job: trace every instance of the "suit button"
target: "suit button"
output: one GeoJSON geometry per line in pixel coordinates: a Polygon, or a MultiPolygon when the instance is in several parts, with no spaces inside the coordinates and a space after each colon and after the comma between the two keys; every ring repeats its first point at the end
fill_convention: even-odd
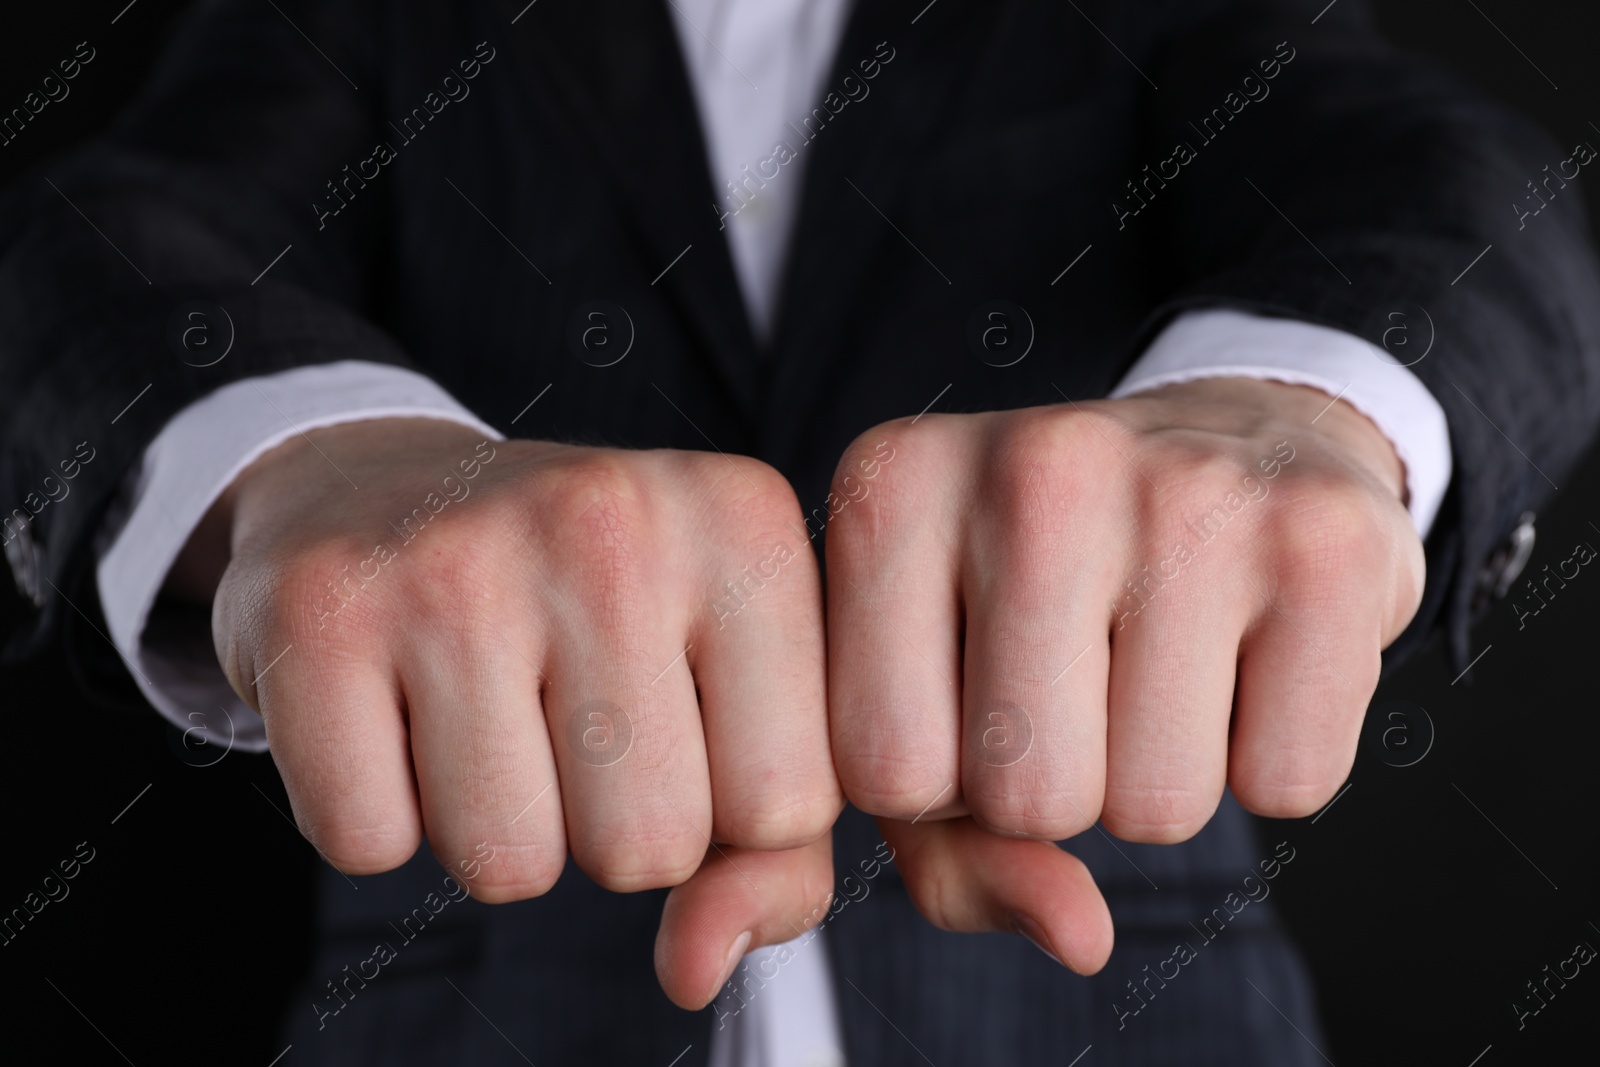
{"type": "MultiPolygon", "coordinates": [[[[17,528],[14,536],[6,540],[4,546],[6,558],[11,567],[18,591],[38,608],[45,604],[44,585],[44,565],[43,554],[31,535],[31,523],[17,528]]],[[[11,527],[7,525],[4,532],[11,533],[11,527]]]]}
{"type": "Polygon", "coordinates": [[[1519,522],[1506,541],[1490,558],[1480,573],[1478,584],[1478,601],[1486,601],[1490,595],[1497,599],[1503,598],[1523,571],[1532,553],[1536,538],[1534,512],[1526,511],[1519,517],[1519,522]]]}

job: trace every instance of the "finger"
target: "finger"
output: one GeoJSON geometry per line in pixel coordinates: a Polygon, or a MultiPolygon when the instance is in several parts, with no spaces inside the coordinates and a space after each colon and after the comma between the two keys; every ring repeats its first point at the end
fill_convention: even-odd
{"type": "Polygon", "coordinates": [[[664,557],[617,515],[607,513],[616,503],[602,496],[580,521],[592,524],[590,543],[604,546],[591,554],[588,566],[570,567],[558,599],[544,610],[561,625],[550,633],[543,707],[557,762],[569,850],[577,865],[605,889],[628,892],[679,884],[697,869],[711,836],[711,800],[707,762],[693,680],[696,651],[688,648],[686,608],[691,584],[658,565],[664,557]]]}
{"type": "Polygon", "coordinates": [[[832,893],[832,851],[831,834],[803,846],[785,851],[750,851],[729,846],[714,849],[694,876],[668,894],[655,947],[656,970],[664,991],[677,1005],[694,1011],[713,1001],[745,953],[761,946],[786,942],[802,936],[825,917],[832,893]]]}
{"type": "MultiPolygon", "coordinates": [[[[910,468],[911,446],[899,438],[891,446],[899,458],[870,481],[853,473],[841,473],[829,502],[846,501],[827,523],[828,692],[834,758],[845,795],[865,812],[892,817],[936,819],[960,812],[960,644],[961,624],[954,535],[958,517],[945,512],[942,493],[933,491],[910,468]]],[[[929,454],[917,457],[929,469],[956,462],[956,456],[936,454],[938,439],[930,434],[916,440],[929,454]]],[[[876,452],[858,441],[841,461],[840,472],[854,472],[876,452]]]]}
{"type": "Polygon", "coordinates": [[[1004,833],[1057,841],[1079,833],[1098,819],[1105,782],[1106,690],[1110,656],[1106,610],[1121,575],[1121,525],[1080,504],[1100,483],[1088,469],[1059,463],[1048,465],[1013,456],[1018,462],[1000,462],[988,479],[962,565],[966,622],[962,787],[966,805],[981,825],[1004,833]]]}
{"type": "Polygon", "coordinates": [[[284,781],[295,819],[302,833],[331,865],[349,874],[373,874],[399,867],[414,854],[421,840],[423,824],[414,782],[399,684],[387,662],[373,662],[333,644],[331,638],[323,643],[304,639],[271,664],[257,654],[251,674],[274,760],[284,781]]]}
{"type": "Polygon", "coordinates": [[[410,715],[415,766],[429,842],[436,856],[480,901],[501,902],[542,895],[558,881],[566,856],[563,810],[556,766],[540,705],[538,675],[531,662],[531,640],[516,648],[508,631],[479,618],[457,618],[456,625],[408,640],[403,679],[410,715]]]}
{"type": "Polygon", "coordinates": [[[998,931],[1022,934],[1063,965],[1083,976],[1098,972],[1108,960],[1114,938],[1109,909],[1083,862],[1049,842],[1001,838],[985,830],[970,819],[909,823],[880,818],[876,822],[886,842],[896,851],[894,856],[916,908],[935,926],[957,932],[998,931]]]}
{"type": "MultiPolygon", "coordinates": [[[[753,535],[735,556],[721,552],[709,571],[713,597],[694,634],[695,672],[713,796],[714,839],[741,847],[759,849],[793,849],[828,832],[844,803],[830,753],[825,686],[826,676],[820,581],[815,557],[807,542],[776,521],[765,536],[753,535]]],[[[799,527],[798,507],[784,508],[789,527],[799,527]]]]}
{"type": "Polygon", "coordinates": [[[1278,819],[1310,816],[1330,800],[1350,773],[1366,708],[1376,688],[1381,665],[1383,605],[1377,602],[1379,591],[1347,579],[1342,581],[1302,581],[1263,591],[1261,612],[1242,642],[1234,732],[1230,748],[1229,783],[1242,806],[1254,813],[1278,819]]]}
{"type": "Polygon", "coordinates": [[[1224,557],[1198,555],[1182,570],[1171,556],[1164,555],[1140,585],[1141,601],[1113,624],[1113,652],[1108,690],[1107,773],[1102,818],[1107,830],[1128,841],[1170,844],[1190,838],[1206,824],[1222,798],[1227,776],[1228,740],[1240,636],[1251,614],[1251,597],[1239,594],[1239,575],[1220,571],[1224,557]]]}

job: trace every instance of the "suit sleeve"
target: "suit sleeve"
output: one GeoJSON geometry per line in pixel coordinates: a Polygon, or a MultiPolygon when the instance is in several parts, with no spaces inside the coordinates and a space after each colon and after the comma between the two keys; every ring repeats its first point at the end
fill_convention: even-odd
{"type": "Polygon", "coordinates": [[[1366,337],[1409,365],[1445,410],[1455,463],[1452,483],[1428,543],[1428,586],[1418,618],[1390,651],[1390,659],[1414,649],[1435,625],[1444,625],[1457,664],[1468,656],[1468,625],[1486,601],[1484,577],[1524,511],[1537,510],[1582,454],[1600,416],[1600,280],[1573,171],[1595,155],[1587,145],[1562,148],[1529,121],[1477,96],[1423,62],[1398,53],[1375,33],[1359,0],[1342,0],[1311,22],[1317,6],[1265,0],[1183,0],[1153,23],[1122,4],[1121,17],[1147,26],[1148,85],[1140,139],[1149,165],[1111,208],[1130,238],[1154,242],[1170,271],[1171,298],[1147,324],[1146,339],[1186,309],[1223,307],[1302,320],[1366,337]]]}
{"type": "Polygon", "coordinates": [[[33,621],[6,649],[10,659],[39,650],[64,636],[83,676],[103,662],[107,678],[122,678],[95,607],[92,541],[122,480],[168,420],[190,403],[226,384],[294,368],[350,359],[405,366],[397,345],[361,315],[378,293],[386,207],[379,181],[332,218],[319,211],[351,168],[374,153],[381,108],[376,19],[361,0],[281,0],[276,4],[217,0],[203,3],[181,26],[150,84],[106,135],[17,179],[0,200],[0,499],[15,508],[5,529],[6,553],[23,591],[38,607],[33,621]]]}

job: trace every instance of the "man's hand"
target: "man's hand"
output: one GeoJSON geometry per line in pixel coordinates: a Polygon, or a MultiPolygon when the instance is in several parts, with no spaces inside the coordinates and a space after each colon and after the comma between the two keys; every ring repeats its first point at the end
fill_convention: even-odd
{"type": "Polygon", "coordinates": [[[834,492],[858,491],[827,527],[829,695],[834,757],[847,797],[879,819],[919,906],[935,923],[953,929],[1021,928],[1076,970],[1097,970],[1110,951],[1110,923],[1081,863],[1043,842],[1069,838],[1101,819],[1111,832],[1135,842],[1177,842],[1196,834],[1213,813],[1227,784],[1246,809],[1277,818],[1309,815],[1331,798],[1351,767],[1365,709],[1378,680],[1381,650],[1400,633],[1419,605],[1425,572],[1422,548],[1403,504],[1403,469],[1387,440],[1360,414],[1313,389],[1244,379],[1213,379],[1118,400],[890,422],[861,437],[842,460],[834,492]],[[863,497],[852,472],[877,443],[888,440],[896,459],[863,497]],[[1029,889],[1038,880],[1079,887],[1076,903],[1029,889]]]}
{"type": "Polygon", "coordinates": [[[485,902],[538,896],[554,884],[568,855],[601,886],[622,892],[681,884],[694,876],[714,839],[729,862],[710,865],[664,923],[659,968],[669,996],[697,1008],[720,986],[731,950],[790,939],[796,922],[825,900],[832,874],[827,832],[843,806],[828,748],[820,578],[789,483],[769,467],[745,458],[676,451],[631,452],[523,441],[487,443],[466,429],[439,421],[400,418],[318,429],[269,453],[243,474],[199,532],[169,585],[197,594],[214,587],[213,630],[218,657],[235,691],[261,713],[301,831],[333,865],[349,873],[383,872],[408,860],[425,832],[435,855],[485,902]],[[726,890],[743,869],[763,877],[759,900],[726,890]]]}

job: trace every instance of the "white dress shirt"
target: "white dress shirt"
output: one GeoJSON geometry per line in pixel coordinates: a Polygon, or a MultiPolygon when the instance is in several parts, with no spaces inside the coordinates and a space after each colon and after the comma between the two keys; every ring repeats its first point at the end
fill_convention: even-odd
{"type": "MultiPolygon", "coordinates": [[[[167,719],[216,743],[253,751],[267,747],[261,719],[234,696],[215,659],[208,631],[147,642],[144,630],[166,574],[211,503],[254,458],[303,430],[361,419],[421,415],[456,420],[498,441],[500,435],[427,378],[393,366],[350,361],[296,369],[226,386],[181,410],[149,445],[102,537],[97,579],[110,634],[118,650],[150,679],[149,699],[167,719]]],[[[1419,380],[1380,349],[1351,334],[1300,322],[1214,310],[1186,313],[1171,324],[1140,358],[1111,395],[1124,396],[1165,384],[1211,376],[1251,376],[1314,386],[1364,412],[1392,442],[1405,466],[1411,516],[1425,537],[1450,479],[1451,454],[1443,410],[1419,380]]],[[[714,186],[722,194],[782,140],[794,145],[793,126],[820,100],[848,10],[846,0],[668,0],[699,108],[714,186]]],[[[750,1003],[713,1033],[711,1067],[841,1067],[845,1061],[824,935],[796,948],[793,957],[750,1003]]],[[[806,148],[761,187],[723,221],[742,296],[758,335],[770,332],[778,280],[798,208],[806,148]]],[[[752,967],[777,946],[748,954],[752,967]]]]}

